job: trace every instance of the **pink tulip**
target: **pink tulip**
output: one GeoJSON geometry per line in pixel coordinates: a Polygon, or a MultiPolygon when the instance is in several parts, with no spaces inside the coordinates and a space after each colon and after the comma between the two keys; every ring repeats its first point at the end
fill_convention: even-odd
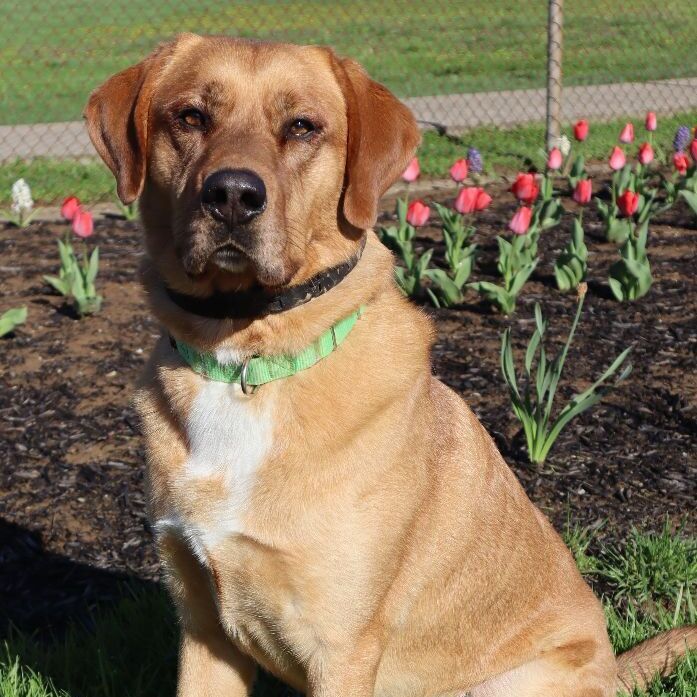
{"type": "Polygon", "coordinates": [[[78,198],[74,196],[70,196],[65,198],[62,204],[61,209],[61,213],[62,217],[69,221],[73,219],[80,206],[80,202],[78,198]]]}
{"type": "Polygon", "coordinates": [[[559,148],[554,147],[549,152],[547,164],[547,168],[551,170],[556,170],[560,169],[563,163],[563,157],[561,152],[559,148]]]}
{"type": "Polygon", "coordinates": [[[627,190],[620,195],[617,200],[617,205],[622,216],[627,217],[633,216],[638,207],[639,199],[638,195],[634,191],[627,190]]]}
{"type": "Polygon", "coordinates": [[[690,147],[690,150],[691,156],[694,162],[697,164],[697,137],[692,140],[690,147]]]}
{"type": "Polygon", "coordinates": [[[634,142],[634,127],[632,123],[627,123],[622,130],[619,137],[620,142],[627,144],[634,142]]]}
{"type": "Polygon", "coordinates": [[[652,132],[657,130],[657,118],[655,112],[649,111],[646,116],[645,126],[646,130],[652,132]]]}
{"type": "Polygon", "coordinates": [[[681,175],[685,175],[689,166],[689,162],[685,153],[681,152],[676,152],[673,157],[673,163],[675,168],[681,175]]]}
{"type": "Polygon", "coordinates": [[[409,164],[405,170],[401,175],[403,180],[409,183],[413,182],[419,177],[420,173],[420,168],[418,158],[414,157],[409,164]]]}
{"type": "Polygon", "coordinates": [[[451,167],[449,171],[451,177],[454,181],[459,183],[463,181],[467,178],[469,169],[468,163],[466,159],[462,158],[456,161],[451,167]]]}
{"type": "Polygon", "coordinates": [[[583,179],[578,181],[573,193],[573,199],[578,203],[582,205],[588,204],[590,202],[592,194],[592,182],[588,179],[583,179]]]}
{"type": "Polygon", "coordinates": [[[481,187],[463,187],[460,191],[455,201],[454,207],[460,214],[469,214],[483,210],[491,203],[492,199],[481,187]]]}
{"type": "Polygon", "coordinates": [[[653,149],[650,144],[645,142],[640,146],[638,154],[638,158],[639,162],[643,165],[647,165],[654,160],[654,153],[653,149]]]}
{"type": "Polygon", "coordinates": [[[486,192],[481,188],[477,197],[475,206],[477,211],[485,210],[492,202],[492,197],[486,192]]]}
{"type": "Polygon", "coordinates": [[[429,218],[431,209],[420,200],[415,200],[409,204],[407,212],[407,222],[415,227],[419,227],[425,225],[429,218]]]}
{"type": "Polygon", "coordinates": [[[626,163],[626,157],[624,152],[619,146],[615,146],[611,154],[609,161],[610,168],[615,171],[622,169],[626,163]]]}
{"type": "Polygon", "coordinates": [[[73,231],[78,237],[87,238],[93,234],[93,218],[91,213],[79,207],[72,219],[72,227],[73,231]]]}
{"type": "Polygon", "coordinates": [[[508,226],[512,232],[518,235],[522,235],[526,234],[530,226],[532,214],[532,209],[527,206],[521,206],[515,213],[508,226]]]}
{"type": "Polygon", "coordinates": [[[536,182],[534,174],[528,173],[519,173],[510,190],[521,202],[530,205],[536,200],[539,193],[539,187],[536,182]]]}
{"type": "Polygon", "coordinates": [[[587,120],[583,119],[578,121],[574,126],[574,138],[578,141],[584,141],[587,139],[589,132],[589,125],[587,120]]]}

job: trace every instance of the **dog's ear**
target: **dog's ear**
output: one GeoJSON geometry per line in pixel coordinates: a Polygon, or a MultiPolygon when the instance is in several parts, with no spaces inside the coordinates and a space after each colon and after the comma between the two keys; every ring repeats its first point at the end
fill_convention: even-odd
{"type": "Polygon", "coordinates": [[[124,204],[132,203],[141,193],[145,178],[149,111],[151,99],[159,70],[165,58],[169,56],[182,36],[172,42],[162,45],[141,62],[114,75],[94,91],[90,96],[83,115],[86,120],[87,130],[94,147],[116,178],[118,196],[124,204]]]}
{"type": "Polygon", "coordinates": [[[334,68],[346,102],[348,125],[347,148],[343,212],[349,223],[358,228],[365,229],[372,227],[377,219],[379,199],[404,170],[411,159],[420,141],[420,132],[411,111],[382,85],[370,79],[359,64],[349,59],[338,60],[334,56],[334,68]]]}

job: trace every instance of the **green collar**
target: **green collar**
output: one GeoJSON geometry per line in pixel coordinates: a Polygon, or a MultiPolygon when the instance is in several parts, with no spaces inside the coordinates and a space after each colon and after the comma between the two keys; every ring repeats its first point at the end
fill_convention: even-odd
{"type": "Polygon", "coordinates": [[[242,363],[220,363],[213,353],[204,353],[177,339],[172,339],[173,345],[186,363],[196,372],[214,381],[240,384],[245,394],[250,394],[254,387],[279,379],[289,377],[311,367],[330,354],[344,341],[364,311],[363,306],[349,316],[341,320],[315,340],[311,345],[294,355],[266,356],[256,356],[248,359],[242,363]]]}

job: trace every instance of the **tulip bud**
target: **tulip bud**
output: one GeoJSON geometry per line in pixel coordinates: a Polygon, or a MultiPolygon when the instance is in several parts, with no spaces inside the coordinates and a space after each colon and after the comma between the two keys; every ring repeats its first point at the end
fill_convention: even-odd
{"type": "Polygon", "coordinates": [[[475,204],[476,211],[481,211],[485,209],[489,206],[492,201],[492,198],[484,189],[480,188],[478,192],[477,198],[475,204]]]}
{"type": "Polygon", "coordinates": [[[528,173],[519,173],[510,190],[521,202],[530,205],[537,199],[539,192],[539,187],[536,182],[534,174],[528,173]]]}
{"type": "Polygon", "coordinates": [[[563,157],[560,149],[554,146],[549,152],[547,164],[547,168],[551,170],[557,170],[561,168],[563,161],[563,157]]]}
{"type": "Polygon", "coordinates": [[[418,158],[414,157],[409,164],[405,170],[401,175],[403,180],[409,183],[413,182],[419,177],[420,173],[420,168],[418,158]]]}
{"type": "Polygon", "coordinates": [[[451,177],[455,182],[459,183],[463,181],[467,178],[469,169],[468,164],[466,159],[461,158],[456,161],[451,167],[449,171],[451,177]]]}
{"type": "Polygon", "coordinates": [[[521,206],[516,212],[510,222],[508,228],[514,233],[518,235],[522,235],[526,234],[530,226],[532,215],[532,209],[527,206],[521,206]]]}
{"type": "Polygon", "coordinates": [[[583,179],[578,181],[573,193],[573,199],[578,203],[582,205],[588,204],[590,202],[592,194],[592,182],[588,179],[583,179]]]}
{"type": "Polygon", "coordinates": [[[80,202],[78,198],[74,196],[70,196],[65,198],[62,204],[61,209],[61,213],[62,217],[69,221],[72,220],[76,213],[80,207],[80,202]]]}
{"type": "Polygon", "coordinates": [[[634,192],[630,190],[627,190],[620,195],[617,199],[617,205],[622,216],[627,217],[633,216],[638,207],[639,199],[638,195],[634,192]]]}
{"type": "Polygon", "coordinates": [[[429,218],[430,212],[430,208],[420,200],[415,200],[410,203],[408,207],[406,219],[409,224],[415,227],[419,227],[425,225],[429,218]]]}
{"type": "Polygon", "coordinates": [[[685,175],[689,166],[689,162],[685,153],[681,152],[676,152],[673,157],[673,163],[675,168],[681,175],[685,175]]]}
{"type": "Polygon", "coordinates": [[[697,137],[691,142],[690,149],[691,156],[693,160],[697,165],[697,137]]]}
{"type": "Polygon", "coordinates": [[[587,120],[583,119],[578,121],[574,126],[574,138],[578,141],[584,141],[587,139],[589,132],[589,125],[587,120]]]}
{"type": "Polygon", "coordinates": [[[611,154],[609,161],[610,168],[615,171],[622,169],[626,163],[626,157],[624,152],[619,146],[615,146],[611,154]]]}
{"type": "Polygon", "coordinates": [[[645,126],[646,130],[651,132],[657,130],[657,118],[655,112],[648,112],[646,116],[645,126]]]}
{"type": "Polygon", "coordinates": [[[633,142],[634,138],[634,127],[632,123],[627,123],[622,130],[619,137],[620,142],[628,144],[633,142]]]}
{"type": "Polygon", "coordinates": [[[647,165],[654,160],[654,153],[653,149],[650,144],[645,142],[641,146],[638,153],[638,158],[639,162],[643,165],[647,165]]]}
{"type": "Polygon", "coordinates": [[[79,207],[72,219],[72,227],[73,231],[78,237],[87,238],[93,234],[93,218],[90,212],[86,211],[79,207]]]}
{"type": "Polygon", "coordinates": [[[470,214],[485,209],[491,202],[491,197],[480,187],[463,187],[460,191],[455,201],[455,209],[462,214],[470,214]]]}

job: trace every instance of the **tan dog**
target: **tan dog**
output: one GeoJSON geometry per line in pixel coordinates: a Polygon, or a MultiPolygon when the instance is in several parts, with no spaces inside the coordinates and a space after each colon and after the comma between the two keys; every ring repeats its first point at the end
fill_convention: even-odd
{"type": "Polygon", "coordinates": [[[119,195],[127,203],[139,196],[149,255],[143,278],[154,312],[176,341],[160,340],[137,396],[147,442],[152,520],[169,587],[182,619],[179,696],[236,697],[249,693],[258,664],[313,697],[471,695],[475,697],[599,697],[612,695],[620,684],[643,683],[656,666],[669,671],[675,655],[696,642],[697,629],[677,630],[645,643],[619,659],[619,669],[608,640],[603,612],[558,535],[528,498],[466,403],[430,375],[432,327],[425,315],[404,299],[393,283],[393,259],[372,233],[379,198],[411,158],[420,136],[408,109],[351,61],[338,59],[330,50],[184,35],[106,82],[91,96],[85,115],[92,140],[117,179],[119,195]],[[234,384],[205,377],[188,367],[185,351],[205,353],[218,370],[245,368],[253,356],[297,355],[361,306],[362,313],[345,337],[316,364],[243,393],[243,375],[234,384]],[[245,309],[272,296],[290,302],[289,309],[245,315],[245,309]],[[310,289],[299,303],[297,288],[310,289]]]}

